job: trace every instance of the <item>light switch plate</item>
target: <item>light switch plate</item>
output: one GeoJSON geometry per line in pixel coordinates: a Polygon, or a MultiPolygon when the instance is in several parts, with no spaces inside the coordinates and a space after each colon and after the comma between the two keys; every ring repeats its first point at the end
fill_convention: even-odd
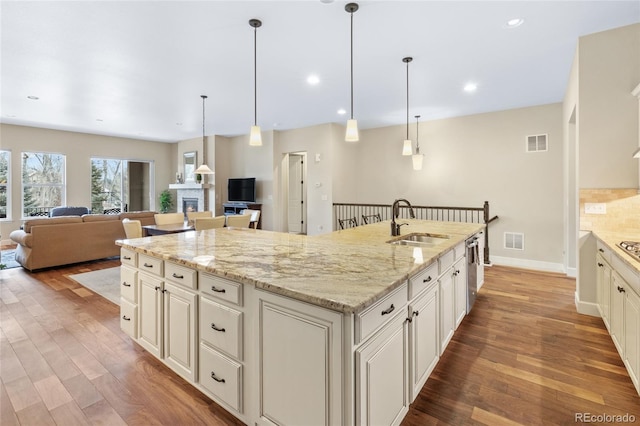
{"type": "Polygon", "coordinates": [[[606,203],[585,203],[585,214],[606,214],[606,203]]]}

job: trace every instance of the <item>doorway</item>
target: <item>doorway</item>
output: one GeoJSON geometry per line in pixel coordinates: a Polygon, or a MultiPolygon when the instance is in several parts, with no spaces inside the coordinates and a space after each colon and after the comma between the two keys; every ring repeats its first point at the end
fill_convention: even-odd
{"type": "Polygon", "coordinates": [[[295,152],[287,154],[284,163],[287,169],[284,175],[287,176],[286,196],[287,216],[287,233],[306,234],[307,230],[306,224],[307,220],[306,179],[306,152],[295,152]]]}

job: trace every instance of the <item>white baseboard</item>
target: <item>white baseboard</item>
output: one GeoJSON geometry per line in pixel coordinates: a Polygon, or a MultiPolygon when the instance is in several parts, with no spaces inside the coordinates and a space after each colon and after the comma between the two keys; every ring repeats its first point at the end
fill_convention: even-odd
{"type": "Polygon", "coordinates": [[[563,264],[559,263],[536,261],[534,260],[513,258],[497,256],[491,256],[491,262],[497,265],[505,266],[509,266],[551,272],[566,273],[563,264]]]}
{"type": "Polygon", "coordinates": [[[601,317],[600,313],[597,306],[597,303],[580,301],[578,298],[578,293],[575,291],[574,296],[576,309],[578,313],[597,317],[601,317]]]}
{"type": "Polygon", "coordinates": [[[568,277],[577,278],[577,268],[573,267],[568,267],[566,273],[568,277]]]}

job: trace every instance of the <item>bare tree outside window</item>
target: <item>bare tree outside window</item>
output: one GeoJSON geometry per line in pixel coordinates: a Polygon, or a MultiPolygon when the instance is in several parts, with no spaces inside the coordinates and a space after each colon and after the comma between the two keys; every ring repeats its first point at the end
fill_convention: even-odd
{"type": "Polygon", "coordinates": [[[65,167],[66,159],[64,155],[59,154],[28,152],[22,152],[22,159],[23,217],[38,216],[47,216],[49,211],[54,207],[64,205],[66,197],[65,190],[65,167]]]}
{"type": "Polygon", "coordinates": [[[6,219],[9,211],[10,213],[10,205],[8,205],[9,200],[8,195],[10,172],[9,168],[10,162],[10,151],[6,151],[2,150],[0,153],[0,219],[6,219]]]}
{"type": "Polygon", "coordinates": [[[125,211],[126,197],[126,191],[124,191],[124,182],[126,175],[127,161],[123,160],[96,158],[91,158],[91,204],[92,212],[96,213],[125,211]]]}

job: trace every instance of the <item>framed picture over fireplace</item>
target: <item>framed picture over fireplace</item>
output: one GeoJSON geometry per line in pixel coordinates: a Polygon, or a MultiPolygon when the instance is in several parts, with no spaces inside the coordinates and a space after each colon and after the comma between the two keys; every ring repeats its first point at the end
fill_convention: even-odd
{"type": "Polygon", "coordinates": [[[195,174],[194,172],[196,168],[197,162],[197,151],[192,151],[183,153],[184,175],[184,182],[195,182],[195,174]]]}

